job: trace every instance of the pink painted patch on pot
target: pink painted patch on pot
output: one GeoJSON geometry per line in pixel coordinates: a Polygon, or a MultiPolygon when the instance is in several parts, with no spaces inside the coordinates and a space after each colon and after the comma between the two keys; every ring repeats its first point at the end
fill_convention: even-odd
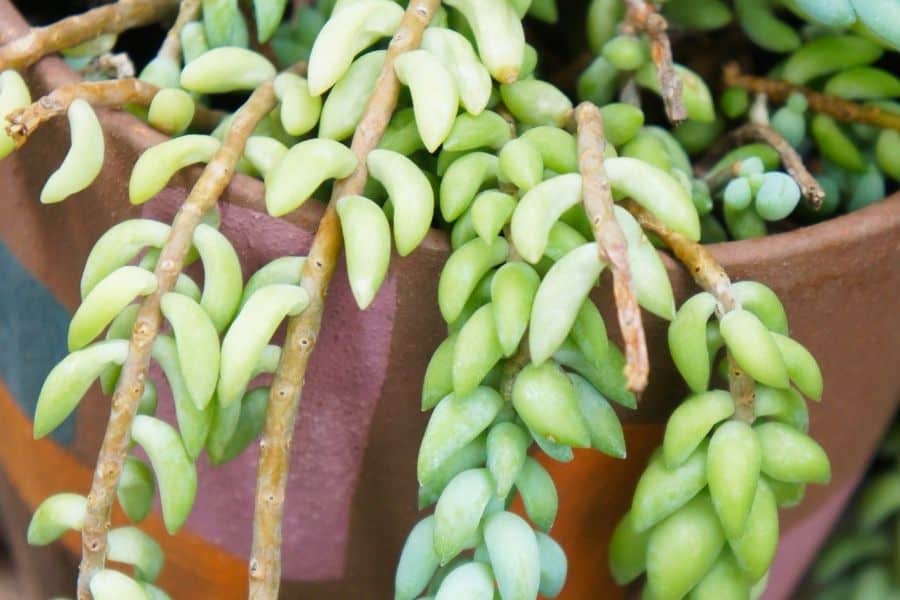
{"type": "MultiPolygon", "coordinates": [[[[283,526],[284,543],[283,572],[287,578],[311,581],[337,578],[343,572],[349,534],[351,510],[373,414],[381,394],[393,326],[396,286],[391,272],[370,308],[360,312],[351,294],[342,258],[330,289],[317,349],[310,362],[295,431],[283,526]],[[291,551],[312,548],[316,551],[291,551]]],[[[187,522],[190,529],[236,556],[250,555],[255,490],[252,485],[234,483],[255,481],[258,451],[255,445],[229,464],[213,467],[204,456],[198,461],[199,489],[194,511],[187,522]]],[[[221,209],[221,230],[236,248],[246,277],[271,260],[286,255],[305,255],[313,238],[307,231],[242,207],[224,204],[221,209]]],[[[170,223],[184,196],[183,191],[167,189],[143,209],[144,216],[170,223]]],[[[157,368],[153,374],[160,388],[159,416],[174,424],[175,418],[171,395],[157,368]]],[[[283,329],[276,334],[277,344],[283,340],[283,329]]],[[[190,268],[196,277],[199,265],[190,268]]]]}

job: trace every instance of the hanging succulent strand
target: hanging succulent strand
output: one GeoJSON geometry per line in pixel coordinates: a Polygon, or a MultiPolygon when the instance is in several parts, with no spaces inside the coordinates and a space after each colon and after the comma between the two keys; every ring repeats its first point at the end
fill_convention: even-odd
{"type": "MultiPolygon", "coordinates": [[[[717,312],[720,317],[730,311],[740,309],[741,305],[732,290],[730,279],[722,267],[705,247],[672,230],[637,203],[631,200],[627,200],[622,204],[637,220],[644,229],[658,236],[690,273],[697,285],[714,296],[718,303],[717,312]]],[[[729,353],[729,388],[735,400],[736,414],[740,419],[751,424],[754,419],[754,380],[741,370],[729,353]]]]}
{"type": "Polygon", "coordinates": [[[205,168],[176,216],[169,236],[161,252],[155,271],[158,286],[141,304],[132,332],[128,354],[112,399],[110,417],[101,447],[87,504],[82,534],[83,556],[79,571],[78,600],[89,600],[91,596],[89,587],[91,578],[104,566],[111,507],[116,497],[117,485],[128,450],[131,428],[145,384],[152,346],[161,326],[160,301],[162,296],[173,289],[191,245],[193,232],[206,212],[214,206],[235,173],[235,167],[254,128],[275,107],[276,99],[272,83],[268,82],[257,88],[236,114],[219,150],[205,168]]]}
{"type": "Polygon", "coordinates": [[[723,70],[723,82],[730,87],[739,87],[754,93],[764,93],[773,102],[784,102],[792,93],[800,93],[806,98],[812,111],[829,115],[840,121],[851,123],[863,123],[900,131],[900,115],[888,111],[874,105],[863,105],[835,96],[822,93],[809,88],[784,81],[771,79],[742,73],[739,65],[735,62],[729,62],[723,70]]]}
{"type": "Polygon", "coordinates": [[[340,224],[336,210],[337,201],[346,196],[362,193],[367,177],[366,157],[378,144],[395,109],[400,87],[394,68],[394,61],[398,56],[419,46],[422,34],[440,4],[439,0],[414,0],[409,5],[399,27],[390,44],[381,73],[352,140],[351,149],[358,158],[357,168],[349,176],[337,182],[304,266],[301,283],[309,295],[309,304],[305,311],[289,322],[283,353],[272,384],[265,425],[260,445],[252,547],[249,565],[249,598],[256,600],[274,600],[278,595],[281,573],[282,516],[290,458],[291,443],[307,365],[319,333],[327,290],[336,266],[342,245],[340,224]]]}
{"type": "MultiPolygon", "coordinates": [[[[49,119],[66,114],[69,107],[75,99],[85,100],[94,107],[111,108],[121,108],[127,105],[134,105],[148,107],[160,90],[156,85],[139,79],[127,78],[122,79],[94,82],[90,81],[62,85],[30,105],[10,112],[7,116],[6,130],[18,147],[22,146],[31,134],[49,119]]],[[[210,131],[220,122],[224,115],[219,111],[197,104],[191,125],[199,130],[210,131]]]]}
{"type": "Polygon", "coordinates": [[[583,190],[583,205],[598,245],[601,258],[610,265],[613,277],[613,287],[620,327],[624,338],[627,361],[625,371],[628,388],[637,395],[645,389],[649,374],[649,364],[646,341],[639,305],[633,288],[631,271],[629,266],[627,241],[614,215],[611,185],[606,175],[603,159],[605,141],[602,116],[597,106],[589,102],[583,102],[575,109],[574,116],[577,127],[577,138],[583,190]]]}
{"type": "MultiPolygon", "coordinates": [[[[77,586],[78,600],[167,597],[154,586],[164,559],[161,546],[138,528],[110,523],[114,502],[136,526],[159,505],[166,530],[173,535],[186,524],[198,495],[197,458],[205,451],[210,465],[225,465],[259,440],[247,597],[277,600],[284,554],[310,551],[282,546],[290,462],[306,371],[319,339],[330,283],[343,259],[351,292],[361,311],[372,305],[396,255],[409,256],[434,229],[448,230],[451,250],[437,280],[437,301],[448,335],[434,351],[421,382],[421,410],[431,413],[416,460],[419,508],[428,511],[411,530],[398,559],[393,598],[553,598],[562,593],[570,566],[551,531],[565,504],[544,460],[567,462],[589,448],[621,460],[627,456],[625,431],[611,402],[632,410],[648,384],[650,365],[643,310],[667,322],[668,355],[690,392],[673,412],[609,544],[610,571],[620,586],[645,578],[648,598],[755,597],[763,592],[779,539],[778,507],[798,504],[808,483],[827,484],[832,470],[825,450],[809,434],[809,401],[823,397],[823,374],[810,350],[788,336],[788,316],[776,292],[759,281],[732,281],[704,244],[757,237],[863,207],[887,196],[900,180],[899,81],[889,70],[885,42],[899,48],[888,19],[849,0],[842,14],[797,0],[826,31],[782,22],[749,1],[699,12],[676,0],[593,0],[583,3],[589,50],[552,84],[554,66],[523,18],[557,22],[562,4],[554,0],[107,0],[104,7],[30,31],[0,48],[0,157],[10,154],[53,117],[67,115],[71,145],[41,191],[40,202],[54,203],[86,191],[103,171],[111,111],[125,110],[170,137],[146,149],[130,169],[126,195],[133,206],[149,202],[186,174],[193,184],[173,220],[129,219],[106,231],[90,252],[79,284],[81,303],[68,326],[68,354],[49,373],[34,408],[33,434],[41,439],[66,422],[97,377],[112,404],[90,488],[56,492],[37,506],[27,532],[30,545],[50,545],[67,531],[81,531],[83,551],[77,586]],[[308,256],[282,256],[248,274],[221,224],[217,201],[238,171],[256,179],[257,194],[234,202],[315,232],[308,256]],[[715,31],[735,23],[759,46],[786,55],[775,80],[742,74],[737,64],[726,65],[721,98],[709,87],[701,59],[674,63],[667,18],[681,30],[715,31]],[[64,84],[34,102],[22,69],[57,51],[80,73],[114,80],[64,84]],[[171,27],[147,63],[112,54],[121,31],[149,23],[171,27]],[[666,247],[703,290],[677,304],[669,272],[658,249],[666,247]],[[147,369],[152,360],[161,367],[172,396],[178,428],[154,416],[159,395],[147,369]],[[623,344],[610,340],[606,321],[591,297],[601,283],[611,286],[623,344]],[[669,123],[641,110],[643,94],[661,97],[669,123]],[[202,286],[182,270],[197,252],[203,269],[202,286]],[[272,338],[287,319],[283,346],[272,338]]],[[[721,51],[757,59],[736,42],[732,26],[721,51]]]]}
{"type": "MultiPolygon", "coordinates": [[[[515,352],[503,366],[500,382],[498,389],[504,400],[508,402],[512,402],[512,391],[517,376],[531,361],[527,338],[523,337],[515,352]]],[[[518,136],[515,118],[503,104],[496,106],[496,111],[507,123],[510,133],[510,140],[517,138],[518,136]]],[[[499,187],[501,191],[515,196],[519,193],[518,188],[510,182],[502,182],[499,187]]],[[[510,262],[523,260],[514,245],[510,244],[508,248],[508,258],[510,262]]],[[[510,240],[512,236],[509,224],[504,229],[505,238],[510,240]]]]}
{"type": "Polygon", "coordinates": [[[676,125],[688,119],[687,111],[682,102],[682,84],[674,69],[670,40],[667,34],[668,24],[665,18],[657,12],[653,5],[643,0],[626,0],[627,10],[625,23],[633,32],[644,31],[649,36],[651,44],[651,56],[655,65],[667,116],[670,122],[676,125]]]}
{"type": "Polygon", "coordinates": [[[197,20],[201,14],[201,0],[181,0],[177,18],[169,30],[156,56],[169,58],[180,62],[182,50],[181,37],[181,33],[187,23],[197,20]]]}
{"type": "Polygon", "coordinates": [[[103,34],[117,33],[159,21],[171,13],[179,3],[175,0],[122,0],[118,2],[93,9],[82,14],[69,17],[47,26],[31,29],[27,34],[0,47],[0,70],[12,69],[21,70],[33,64],[45,56],[95,38],[103,34]]]}

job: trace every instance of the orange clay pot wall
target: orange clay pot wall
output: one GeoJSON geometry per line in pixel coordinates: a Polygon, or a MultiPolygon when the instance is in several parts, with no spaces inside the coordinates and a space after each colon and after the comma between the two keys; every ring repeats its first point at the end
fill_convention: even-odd
{"type": "MultiPolygon", "coordinates": [[[[446,235],[435,230],[413,256],[394,260],[387,282],[370,310],[357,311],[341,268],[334,282],[319,347],[311,364],[297,428],[287,500],[283,598],[390,598],[396,558],[407,532],[417,518],[415,468],[417,449],[427,417],[418,410],[421,381],[430,354],[446,333],[436,303],[437,279],[450,247],[446,235]]],[[[0,271],[3,287],[0,302],[0,507],[16,563],[30,599],[73,593],[80,539],[73,533],[51,548],[29,549],[23,540],[29,513],[47,495],[61,491],[87,491],[109,404],[95,389],[54,439],[32,440],[30,419],[42,379],[65,350],[65,326],[78,301],[79,272],[93,243],[111,224],[139,214],[170,220],[197,171],[187,173],[142,209],[130,206],[126,193],[130,167],[141,151],[163,137],[128,115],[101,112],[107,147],[104,170],[91,187],[60,205],[43,206],[37,201],[43,181],[62,159],[69,142],[65,118],[48,123],[19,151],[0,163],[0,271]]],[[[790,318],[791,333],[818,357],[827,383],[823,401],[811,407],[811,430],[832,457],[833,483],[809,489],[801,506],[782,512],[783,539],[766,598],[787,598],[857,483],[896,407],[900,378],[900,195],[861,211],[814,226],[762,239],[715,245],[712,250],[735,280],[751,278],[768,284],[782,297],[790,318]]],[[[645,461],[660,440],[664,421],[685,391],[667,356],[664,322],[646,316],[652,368],[650,386],[636,411],[620,411],[630,456],[622,462],[581,450],[569,465],[545,461],[559,487],[560,512],[553,534],[567,550],[571,567],[563,599],[623,597],[607,575],[606,548],[614,524],[626,508],[645,461]]],[[[158,511],[145,525],[167,552],[160,584],[177,599],[245,598],[246,558],[249,551],[256,450],[224,467],[214,468],[201,458],[199,501],[185,529],[173,538],[165,534],[158,511]]],[[[238,175],[222,200],[223,230],[238,248],[246,274],[278,255],[306,252],[322,207],[311,204],[281,220],[263,214],[261,183],[238,175]]],[[[26,73],[35,96],[76,77],[57,59],[49,57],[26,73]]],[[[7,0],[0,0],[0,35],[6,41],[25,24],[7,0]]],[[[667,260],[679,302],[695,291],[686,273],[667,260]]],[[[162,416],[173,415],[159,372],[151,372],[160,387],[162,416]]],[[[609,324],[616,323],[608,296],[597,296],[609,324]]]]}

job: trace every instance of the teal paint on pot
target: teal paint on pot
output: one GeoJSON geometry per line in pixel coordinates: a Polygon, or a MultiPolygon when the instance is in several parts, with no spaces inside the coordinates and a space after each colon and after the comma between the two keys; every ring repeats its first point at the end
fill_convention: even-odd
{"type": "MultiPolygon", "coordinates": [[[[35,278],[18,260],[4,243],[0,243],[0,330],[0,375],[18,405],[29,417],[33,417],[40,389],[47,374],[66,355],[68,323],[71,315],[56,299],[47,287],[35,278]]],[[[52,433],[54,440],[68,445],[75,440],[75,419],[73,414],[52,433]]]]}

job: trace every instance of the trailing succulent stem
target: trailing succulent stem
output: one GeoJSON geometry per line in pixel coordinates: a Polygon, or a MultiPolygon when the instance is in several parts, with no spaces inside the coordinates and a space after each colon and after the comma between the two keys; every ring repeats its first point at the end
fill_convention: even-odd
{"type": "Polygon", "coordinates": [[[181,37],[186,25],[196,20],[201,16],[202,4],[202,0],[180,0],[178,13],[175,21],[169,29],[163,42],[157,54],[158,57],[163,57],[176,62],[180,63],[182,56],[182,44],[181,37]]]}
{"type": "Polygon", "coordinates": [[[343,253],[351,292],[360,310],[372,305],[395,257],[413,253],[434,227],[446,230],[450,251],[435,287],[447,336],[434,351],[422,382],[421,409],[430,413],[416,462],[420,508],[435,507],[409,531],[395,574],[395,599],[525,600],[561,594],[569,570],[563,547],[550,536],[561,502],[548,463],[573,461],[579,448],[625,459],[627,441],[616,409],[634,409],[651,376],[642,310],[668,322],[668,349],[690,392],[673,412],[610,543],[610,568],[623,586],[646,574],[646,596],[659,600],[760,595],[779,539],[778,508],[800,503],[807,484],[828,482],[831,464],[810,435],[807,400],[823,396],[822,373],[809,351],[789,336],[787,315],[775,292],[759,282],[731,280],[703,243],[758,237],[876,202],[900,179],[900,81],[880,63],[888,48],[900,47],[900,23],[878,2],[784,3],[810,26],[795,30],[766,2],[703,0],[591,0],[585,16],[589,49],[577,60],[577,103],[551,81],[576,79],[547,71],[529,19],[554,24],[561,13],[555,0],[348,0],[311,2],[279,0],[122,0],[29,32],[0,48],[0,158],[10,154],[47,120],[66,114],[72,145],[41,191],[40,202],[55,203],[88,189],[104,167],[105,135],[94,109],[128,110],[170,137],[146,150],[133,165],[126,190],[133,205],[151,201],[188,165],[205,165],[172,224],[144,218],[119,222],[98,239],[86,262],[67,340],[69,353],[48,375],[37,401],[33,434],[44,438],[69,417],[96,378],[113,402],[89,494],[58,492],[39,505],[28,528],[29,543],[47,545],[71,529],[83,534],[78,600],[166,598],[154,583],[163,562],[161,547],[135,526],[109,528],[114,501],[136,525],[152,511],[157,493],[166,530],[175,534],[189,517],[199,485],[195,463],[204,450],[212,466],[226,463],[260,440],[248,597],[275,600],[280,588],[284,518],[292,444],[306,372],[320,333],[330,283],[343,253]],[[280,256],[245,279],[236,249],[219,228],[218,200],[237,172],[261,179],[264,197],[253,208],[293,222],[319,212],[298,212],[306,201],[325,204],[308,256],[280,256]],[[727,48],[728,55],[787,54],[765,78],[725,66],[723,93],[700,76],[704,64],[672,44],[668,31],[717,31],[732,22],[747,32],[747,47],[727,48]],[[20,71],[58,50],[73,68],[104,80],[66,84],[34,102],[20,71]],[[132,78],[128,60],[110,58],[119,33],[175,17],[156,55],[132,78]],[[670,250],[702,290],[678,305],[656,243],[670,250]],[[623,346],[615,344],[592,297],[608,267],[623,346]],[[151,360],[160,366],[172,395],[176,424],[155,417],[159,393],[147,374],[151,360]],[[182,268],[196,259],[203,265],[202,287],[182,268]],[[107,568],[107,561],[132,565],[131,575],[107,568]],[[237,97],[245,100],[233,114],[219,110],[237,97]],[[288,327],[281,347],[272,340],[285,319],[288,327]],[[150,464],[129,453],[132,441],[143,449],[150,464]],[[524,508],[522,516],[508,509],[517,495],[524,508]],[[659,96],[667,120],[647,96],[659,96]]]}
{"type": "MultiPolygon", "coordinates": [[[[698,286],[712,295],[717,301],[717,313],[720,317],[730,311],[741,309],[740,303],[732,290],[730,278],[705,247],[670,229],[637,203],[629,200],[625,202],[625,206],[635,217],[645,230],[656,235],[686,268],[698,286]]],[[[754,397],[754,386],[752,378],[743,372],[732,356],[728,354],[728,378],[729,388],[735,401],[735,416],[744,422],[752,424],[755,418],[753,403],[754,397]]]]}
{"type": "Polygon", "coordinates": [[[648,593],[655,598],[680,598],[695,589],[709,594],[725,585],[744,596],[759,593],[779,541],[777,507],[796,503],[806,483],[826,483],[830,478],[830,466],[824,451],[804,433],[809,424],[804,399],[792,386],[815,401],[821,394],[821,372],[809,353],[787,336],[787,321],[776,295],[759,283],[743,282],[736,287],[706,249],[671,230],[630,200],[626,205],[645,229],[656,234],[685,266],[704,291],[684,303],[669,328],[669,345],[675,364],[694,393],[686,398],[668,421],[662,448],[655,453],[637,485],[632,506],[613,534],[610,551],[613,575],[621,584],[632,581],[646,571],[648,593]],[[727,393],[710,387],[710,363],[722,345],[726,346],[727,393]],[[671,553],[692,536],[698,541],[690,564],[671,553]],[[707,320],[715,313],[722,344],[707,346],[707,320]]]}
{"type": "MultiPolygon", "coordinates": [[[[14,110],[6,116],[6,130],[17,146],[21,146],[42,124],[54,117],[65,114],[74,100],[81,99],[98,108],[122,108],[128,105],[149,107],[160,90],[156,85],[140,79],[127,78],[92,82],[81,82],[63,85],[28,106],[14,110]]],[[[203,106],[198,106],[190,122],[191,126],[204,131],[211,131],[221,119],[223,114],[203,106]]]]}
{"type": "Polygon", "coordinates": [[[66,49],[71,48],[105,34],[117,34],[124,31],[159,21],[173,12],[178,5],[178,0],[121,0],[115,3],[95,8],[79,15],[72,16],[45,27],[33,28],[25,35],[0,47],[0,70],[12,69],[21,70],[33,64],[45,56],[66,49]]]}
{"type": "Polygon", "coordinates": [[[354,134],[351,149],[357,158],[357,165],[350,175],[336,182],[327,209],[321,220],[301,277],[301,283],[309,296],[309,306],[304,312],[289,321],[284,351],[272,384],[265,426],[260,444],[252,547],[249,566],[250,582],[250,598],[263,600],[277,598],[281,575],[282,519],[293,432],[307,366],[319,334],[326,295],[342,247],[341,228],[336,206],[342,198],[362,193],[367,179],[367,157],[380,141],[396,106],[400,85],[394,70],[394,63],[397,57],[417,47],[424,31],[439,6],[438,0],[412,0],[391,42],[380,74],[354,134]]]}
{"type": "Polygon", "coordinates": [[[128,354],[113,395],[111,413],[98,457],[97,466],[88,499],[82,534],[83,555],[79,571],[79,599],[90,599],[90,579],[104,566],[107,549],[106,538],[112,506],[127,452],[132,424],[144,389],[153,344],[160,327],[160,301],[163,295],[172,290],[191,247],[193,234],[204,214],[214,206],[233,176],[247,140],[258,123],[276,104],[273,85],[269,82],[260,86],[237,112],[219,150],[204,169],[175,218],[170,234],[161,250],[154,274],[157,280],[156,290],[143,301],[135,319],[128,354]]]}
{"type": "Polygon", "coordinates": [[[738,63],[730,62],[724,67],[723,78],[726,85],[743,88],[751,92],[764,94],[774,102],[784,102],[794,93],[803,94],[812,110],[829,115],[842,122],[868,124],[887,129],[900,130],[900,115],[876,105],[862,105],[840,97],[821,93],[813,89],[786,81],[771,79],[742,73],[738,63]]]}

